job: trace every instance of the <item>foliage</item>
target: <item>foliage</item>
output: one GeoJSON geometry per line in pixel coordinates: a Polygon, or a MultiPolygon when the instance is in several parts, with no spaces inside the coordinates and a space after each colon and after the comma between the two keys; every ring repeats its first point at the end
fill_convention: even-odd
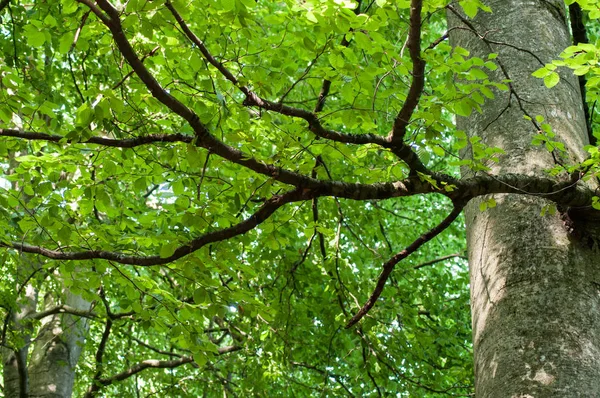
{"type": "MultiPolygon", "coordinates": [[[[95,385],[104,395],[219,396],[224,394],[267,396],[432,396],[471,393],[470,325],[461,223],[444,225],[443,216],[473,196],[456,178],[458,165],[485,173],[503,152],[453,129],[453,115],[467,116],[508,86],[508,81],[492,81],[487,73],[497,70],[496,53],[480,59],[459,48],[452,49],[445,39],[444,0],[420,2],[408,1],[291,0],[161,1],[132,0],[113,8],[107,1],[1,3],[0,80],[0,153],[4,159],[0,197],[2,257],[2,305],[5,322],[3,344],[10,348],[23,346],[23,335],[8,322],[27,283],[58,301],[67,289],[90,302],[90,329],[78,368],[74,394],[79,397],[95,385]],[[358,326],[344,328],[373,293],[384,264],[390,264],[390,276],[378,302],[358,326]],[[470,159],[460,157],[459,151],[471,151],[470,159]],[[422,235],[443,224],[438,233],[422,235]],[[415,250],[432,237],[425,250],[415,250]]],[[[478,0],[459,2],[469,17],[489,9],[478,0]]],[[[554,65],[543,71],[547,86],[555,85],[554,65]]],[[[523,182],[532,192],[557,191],[553,184],[542,188],[523,182]]],[[[566,51],[565,66],[583,50],[566,51]]],[[[482,210],[496,206],[491,198],[482,203],[482,210]]],[[[539,143],[555,142],[540,132],[539,143]]]]}

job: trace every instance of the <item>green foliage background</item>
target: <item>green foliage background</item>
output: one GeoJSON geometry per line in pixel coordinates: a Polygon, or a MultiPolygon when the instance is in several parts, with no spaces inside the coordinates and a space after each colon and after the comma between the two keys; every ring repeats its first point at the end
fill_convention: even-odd
{"type": "MultiPolygon", "coordinates": [[[[2,249],[1,305],[6,320],[27,281],[44,294],[59,298],[66,287],[92,302],[94,316],[77,372],[74,396],[85,393],[96,370],[95,355],[109,313],[116,314],[101,370],[106,378],[147,360],[191,356],[195,362],[168,369],[148,369],[102,389],[104,396],[222,396],[224,391],[235,396],[424,396],[469,395],[472,381],[468,280],[461,221],[398,266],[379,301],[359,326],[345,330],[344,325],[371,294],[383,263],[442,220],[452,206],[443,196],[420,196],[379,201],[355,201],[331,198],[289,204],[247,234],[211,244],[166,266],[136,267],[102,260],[52,261],[2,249]],[[23,275],[24,261],[40,262],[34,275],[23,275]],[[236,350],[219,354],[219,348],[230,346],[236,350]]],[[[230,162],[190,143],[161,142],[127,149],[85,143],[92,137],[126,139],[158,134],[194,135],[189,125],[154,98],[117,49],[109,31],[85,4],[69,1],[13,3],[0,13],[0,127],[61,136],[61,141],[1,138],[2,173],[0,197],[0,239],[67,251],[96,250],[169,257],[177,247],[202,234],[232,226],[251,216],[268,198],[286,190],[286,185],[230,162]]],[[[332,85],[319,119],[328,128],[346,133],[387,135],[411,85],[411,62],[406,45],[410,2],[381,0],[359,3],[346,0],[268,1],[238,0],[171,2],[212,54],[258,96],[310,111],[314,110],[325,79],[332,85]]],[[[256,159],[321,179],[368,183],[394,181],[408,176],[408,167],[390,152],[374,145],[350,145],[316,138],[302,120],[244,105],[244,94],[203,58],[201,51],[186,38],[163,1],[133,1],[118,5],[123,30],[138,56],[165,90],[198,114],[216,138],[256,159]]],[[[487,59],[476,58],[444,41],[446,1],[431,0],[423,4],[422,57],[427,62],[425,90],[408,128],[406,140],[431,170],[458,175],[458,165],[484,171],[499,151],[487,148],[454,129],[452,115],[467,116],[506,85],[488,80],[488,72],[497,69],[493,54],[487,59]],[[475,160],[461,160],[458,152],[469,145],[475,160]]],[[[9,348],[22,344],[20,333],[9,329],[2,340],[9,348]]],[[[468,15],[486,8],[476,0],[459,2],[468,15]]]]}

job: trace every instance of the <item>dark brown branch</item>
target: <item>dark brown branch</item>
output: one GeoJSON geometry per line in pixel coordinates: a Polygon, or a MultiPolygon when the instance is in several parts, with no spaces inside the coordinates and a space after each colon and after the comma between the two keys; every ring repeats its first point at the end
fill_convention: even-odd
{"type": "MultiPolygon", "coordinates": [[[[133,70],[129,72],[119,81],[119,82],[112,87],[112,90],[114,90],[121,86],[127,79],[133,75],[134,71],[133,70]]],[[[142,64],[148,57],[154,56],[160,47],[161,46],[156,46],[147,54],[142,57],[141,60],[142,64]]]]}
{"type": "MultiPolygon", "coordinates": [[[[107,0],[98,0],[98,5],[111,17],[109,18],[92,3],[87,0],[77,0],[89,6],[109,29],[118,48],[126,60],[154,97],[176,114],[186,120],[195,132],[195,144],[208,150],[225,159],[248,168],[256,172],[273,178],[278,181],[296,186],[306,186],[312,179],[306,176],[283,169],[257,160],[237,149],[225,144],[212,135],[196,114],[181,102],[167,92],[153,76],[138,57],[126,37],[118,17],[118,12],[107,0]],[[103,16],[98,15],[98,11],[103,16]]],[[[309,112],[269,102],[265,102],[252,92],[247,89],[247,99],[251,99],[253,103],[269,110],[282,109],[291,116],[299,116],[297,112],[304,112],[306,117],[317,120],[315,116],[309,112]]]]}
{"type": "Polygon", "coordinates": [[[97,349],[95,357],[96,361],[96,371],[93,378],[90,386],[84,397],[87,398],[91,398],[97,395],[97,394],[103,385],[101,378],[104,365],[103,358],[108,340],[110,335],[113,322],[109,316],[106,321],[106,322],[102,337],[97,349]]]}
{"type": "MultiPolygon", "coordinates": [[[[310,130],[318,137],[348,144],[375,144],[390,149],[413,170],[423,172],[427,171],[416,155],[409,146],[403,144],[401,140],[392,142],[390,138],[383,137],[376,134],[348,134],[326,129],[317,117],[316,113],[267,100],[260,97],[247,86],[240,85],[236,77],[210,53],[204,44],[192,31],[171,3],[167,2],[166,5],[189,40],[199,49],[207,61],[217,69],[223,76],[237,87],[246,97],[243,103],[246,106],[256,106],[262,109],[275,112],[285,116],[300,118],[306,121],[310,130]]],[[[229,160],[236,161],[226,156],[222,148],[218,153],[215,148],[206,146],[206,144],[215,145],[216,139],[202,136],[205,144],[199,141],[199,145],[212,150],[229,160]]],[[[406,109],[403,114],[409,111],[408,119],[414,110],[419,97],[413,95],[415,104],[404,105],[402,109],[406,109]]],[[[418,47],[420,45],[420,0],[415,0],[419,5],[418,47]]],[[[327,90],[322,94],[327,95],[330,85],[324,83],[327,90]]],[[[424,70],[424,63],[419,56],[418,58],[423,65],[418,67],[424,70]]],[[[418,85],[414,83],[415,88],[411,88],[413,92],[418,89],[418,85]]],[[[424,73],[420,72],[420,77],[424,82],[424,73]]],[[[417,54],[421,51],[417,49],[417,54]]],[[[316,111],[320,110],[317,106],[316,111]]],[[[423,83],[421,83],[421,92],[423,83]]]]}
{"type": "Polygon", "coordinates": [[[183,357],[183,358],[172,360],[157,360],[155,359],[145,360],[122,372],[108,378],[102,379],[97,382],[102,386],[107,386],[119,381],[125,380],[126,379],[149,368],[166,369],[172,369],[187,364],[193,363],[193,357],[183,357]]]}
{"type": "Polygon", "coordinates": [[[155,347],[149,344],[144,342],[141,340],[134,337],[131,337],[132,340],[144,347],[159,354],[160,354],[173,357],[182,358],[183,356],[174,352],[165,351],[155,347]]]}
{"type": "Polygon", "coordinates": [[[424,87],[425,79],[425,62],[421,57],[421,20],[422,0],[412,0],[410,10],[410,27],[408,35],[408,47],[410,56],[413,64],[412,73],[412,80],[407,97],[401,109],[394,122],[393,128],[390,134],[390,141],[397,145],[402,145],[410,119],[417,106],[424,87]]]}
{"type": "Polygon", "coordinates": [[[205,234],[177,248],[172,256],[164,258],[157,256],[136,256],[118,252],[95,250],[76,252],[67,252],[29,245],[21,242],[10,242],[0,241],[0,246],[59,260],[80,260],[103,259],[125,264],[144,266],[159,265],[169,263],[195,251],[207,244],[228,239],[245,233],[254,228],[268,218],[278,209],[288,203],[308,200],[322,196],[329,196],[357,200],[382,199],[435,193],[444,195],[456,203],[465,203],[472,198],[488,194],[503,193],[522,194],[544,198],[561,205],[565,208],[590,206],[595,193],[586,186],[578,183],[556,181],[550,178],[515,174],[507,174],[499,176],[481,176],[460,180],[438,178],[433,185],[416,177],[390,183],[357,184],[312,180],[316,185],[314,189],[310,187],[293,190],[281,195],[272,196],[254,215],[239,223],[227,228],[205,234]],[[452,188],[447,190],[444,186],[452,188]]]}
{"type": "MultiPolygon", "coordinates": [[[[325,79],[322,84],[318,97],[317,103],[313,112],[316,114],[322,111],[324,107],[326,99],[329,93],[331,86],[331,80],[325,79]]],[[[359,15],[362,1],[363,0],[359,0],[356,7],[353,11],[355,15],[359,15]]],[[[346,38],[345,34],[341,42],[341,46],[348,47],[350,43],[346,38]]],[[[354,31],[351,27],[350,32],[354,31]]]]}
{"type": "Polygon", "coordinates": [[[91,8],[94,12],[109,29],[119,50],[136,74],[146,86],[154,97],[175,113],[190,123],[196,133],[200,135],[209,134],[208,130],[199,120],[196,114],[165,90],[144,65],[133,49],[124,32],[119,18],[118,11],[106,0],[98,0],[97,4],[106,14],[99,15],[95,10],[96,6],[88,0],[78,0],[91,8]]]}
{"type": "Polygon", "coordinates": [[[83,141],[69,140],[62,136],[43,133],[31,132],[14,129],[0,129],[0,136],[20,138],[30,140],[40,140],[61,143],[66,143],[71,144],[75,143],[90,144],[96,144],[110,147],[129,148],[161,142],[176,142],[189,143],[193,142],[194,137],[182,134],[155,134],[127,139],[115,139],[100,137],[92,137],[83,141]]]}
{"type": "MultiPolygon", "coordinates": [[[[325,239],[323,233],[318,231],[317,228],[319,220],[318,201],[318,197],[315,197],[312,202],[312,208],[313,220],[315,224],[315,231],[314,233],[318,234],[319,242],[319,246],[321,255],[324,262],[327,258],[327,254],[325,244],[325,239]]],[[[324,165],[322,157],[318,155],[315,160],[315,165],[312,171],[311,178],[317,178],[317,168],[324,165]]],[[[310,243],[309,242],[309,246],[305,252],[302,260],[303,262],[307,252],[310,247],[310,243]]],[[[310,241],[312,244],[312,237],[310,241]]]]}
{"type": "Polygon", "coordinates": [[[10,0],[4,0],[0,1],[0,12],[4,10],[4,8],[5,8],[10,4],[10,0]]]}
{"type": "Polygon", "coordinates": [[[427,48],[427,50],[431,50],[433,49],[442,42],[449,38],[449,32],[454,29],[452,28],[447,31],[440,37],[431,43],[427,48]]]}
{"type": "Polygon", "coordinates": [[[344,377],[321,369],[315,366],[299,362],[292,362],[291,365],[308,369],[315,371],[320,374],[330,377],[334,378],[339,385],[345,390],[350,397],[354,397],[354,395],[345,385],[342,380],[344,377]]]}
{"type": "Polygon", "coordinates": [[[345,328],[350,328],[361,320],[369,311],[373,307],[383,291],[386,283],[396,264],[416,251],[424,244],[438,235],[451,225],[461,212],[466,203],[455,203],[452,211],[442,222],[418,238],[406,248],[394,256],[383,265],[383,269],[378,279],[375,289],[369,298],[363,306],[351,319],[347,324],[345,328]]]}
{"type": "MultiPolygon", "coordinates": [[[[174,360],[167,360],[165,361],[152,359],[150,360],[145,360],[118,374],[101,380],[99,382],[103,387],[126,379],[144,370],[149,368],[166,369],[170,369],[178,367],[182,365],[193,363],[194,361],[192,357],[187,356],[174,360]]],[[[218,350],[219,355],[220,355],[241,350],[242,347],[238,346],[227,346],[223,347],[219,347],[218,350]]]]}
{"type": "Polygon", "coordinates": [[[245,220],[231,227],[216,231],[207,233],[177,248],[170,257],[150,256],[133,256],[122,253],[96,250],[77,252],[65,252],[58,250],[51,250],[36,246],[32,246],[17,242],[10,243],[0,242],[0,246],[9,247],[25,252],[39,254],[52,259],[67,260],[78,260],[101,259],[113,261],[118,263],[142,266],[160,265],[172,262],[198,250],[207,244],[232,238],[250,231],[269,217],[280,207],[291,202],[307,199],[302,191],[294,190],[281,195],[272,196],[255,214],[245,220]]]}
{"type": "Polygon", "coordinates": [[[85,5],[90,8],[99,19],[105,24],[109,24],[112,20],[104,14],[93,1],[87,0],[76,0],[79,2],[85,5]]]}

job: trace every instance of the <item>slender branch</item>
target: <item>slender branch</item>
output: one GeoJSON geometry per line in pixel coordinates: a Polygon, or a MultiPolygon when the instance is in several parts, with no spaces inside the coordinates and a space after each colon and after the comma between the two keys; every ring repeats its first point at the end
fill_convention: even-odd
{"type": "MultiPolygon", "coordinates": [[[[173,360],[158,360],[152,359],[143,361],[120,373],[105,379],[99,380],[99,382],[103,387],[126,379],[148,368],[169,369],[175,368],[187,364],[193,363],[194,361],[192,357],[188,356],[173,360]]],[[[233,346],[218,347],[218,354],[220,355],[241,350],[243,347],[231,345],[233,346]]]]}
{"type": "MultiPolygon", "coordinates": [[[[322,111],[324,107],[326,99],[329,93],[331,86],[331,80],[325,79],[322,84],[318,97],[317,103],[315,107],[313,112],[316,114],[322,111]]],[[[356,8],[353,11],[355,15],[359,15],[362,0],[358,0],[356,8]]],[[[346,39],[346,35],[345,34],[341,42],[341,46],[348,47],[350,43],[350,41],[346,39]]],[[[354,31],[351,27],[350,32],[354,31]]]]}
{"type": "MultiPolygon", "coordinates": [[[[112,87],[112,90],[114,90],[121,86],[127,79],[133,75],[134,71],[132,70],[127,73],[119,82],[112,87]]],[[[160,48],[160,46],[156,46],[147,54],[142,57],[141,60],[142,64],[148,57],[154,56],[156,53],[160,48]]]]}
{"type": "MultiPolygon", "coordinates": [[[[210,53],[202,41],[192,31],[170,2],[166,2],[166,5],[188,38],[201,52],[207,61],[217,69],[223,76],[237,87],[246,97],[243,103],[246,106],[255,106],[268,111],[272,111],[287,116],[300,118],[306,121],[310,130],[318,137],[348,144],[375,144],[390,149],[413,170],[423,172],[428,172],[412,149],[400,140],[392,142],[390,138],[383,137],[376,134],[348,134],[326,129],[321,123],[316,114],[320,109],[319,104],[314,112],[274,102],[261,98],[247,86],[240,85],[236,77],[210,53]]],[[[408,119],[414,110],[424,83],[421,83],[421,88],[417,96],[409,94],[410,105],[404,105],[402,115],[408,112],[408,119]]],[[[318,100],[324,99],[328,92],[330,85],[325,82],[318,100]]],[[[420,46],[420,0],[414,0],[419,6],[417,45],[420,46]]],[[[415,83],[412,91],[419,90],[419,86],[415,83]]],[[[424,62],[418,57],[422,65],[419,70],[424,69],[424,62]]],[[[424,81],[424,73],[420,72],[420,79],[424,81]]],[[[417,55],[421,51],[417,49],[417,55]]]]}
{"type": "Polygon", "coordinates": [[[64,252],[60,250],[50,250],[36,246],[32,246],[17,242],[10,243],[0,242],[0,246],[11,247],[20,251],[39,254],[52,259],[69,260],[78,260],[101,259],[110,260],[118,263],[142,266],[160,265],[172,262],[198,250],[207,244],[228,239],[246,233],[261,223],[273,214],[277,209],[286,204],[294,201],[305,200],[306,198],[302,191],[294,190],[281,195],[276,195],[269,199],[260,209],[247,219],[231,227],[216,231],[207,233],[177,248],[170,257],[150,256],[133,256],[122,253],[96,250],[77,252],[64,252]]]}
{"type": "Polygon", "coordinates": [[[103,385],[101,377],[104,365],[103,360],[103,356],[105,352],[106,346],[110,335],[113,322],[109,316],[106,321],[106,322],[102,337],[97,349],[95,358],[96,360],[96,371],[93,378],[90,386],[88,390],[84,396],[86,398],[91,398],[97,395],[97,394],[103,385]]]}
{"type": "Polygon", "coordinates": [[[351,319],[347,324],[345,328],[350,328],[361,320],[369,311],[373,307],[383,291],[386,283],[396,264],[416,251],[424,244],[438,235],[451,225],[454,220],[459,216],[466,203],[455,203],[452,211],[442,222],[418,238],[406,248],[394,256],[383,265],[383,269],[378,279],[375,289],[369,298],[363,306],[351,319]]]}
{"type": "MultiPolygon", "coordinates": [[[[176,114],[185,119],[195,132],[195,144],[208,150],[227,160],[248,168],[260,174],[266,175],[284,183],[296,186],[306,186],[312,179],[306,176],[269,164],[262,162],[235,148],[225,144],[212,135],[196,114],[164,89],[139,59],[130,43],[126,37],[119,19],[117,10],[106,0],[98,0],[98,4],[110,17],[99,18],[109,29],[118,48],[126,60],[154,97],[176,114]]],[[[311,118],[317,120],[315,116],[306,111],[277,104],[271,102],[265,103],[255,94],[249,91],[247,98],[252,98],[253,103],[262,104],[264,109],[280,109],[281,107],[290,112],[290,116],[294,116],[298,112],[304,112],[311,118]]],[[[95,5],[86,0],[77,0],[87,5],[97,14],[95,5]]]]}
{"type": "Polygon", "coordinates": [[[144,65],[133,49],[124,32],[119,18],[118,11],[106,0],[98,0],[97,4],[107,14],[98,14],[96,5],[88,0],[76,0],[87,5],[101,20],[109,29],[119,50],[137,75],[146,86],[154,97],[174,112],[190,123],[198,135],[209,134],[208,130],[199,120],[196,114],[182,103],[166,91],[144,65]]]}
{"type": "Polygon", "coordinates": [[[140,345],[159,354],[160,354],[173,357],[182,358],[183,356],[179,354],[172,352],[162,350],[142,341],[142,340],[138,339],[134,337],[131,337],[131,339],[140,345]]]}
{"type": "Polygon", "coordinates": [[[412,0],[410,10],[410,27],[408,35],[408,47],[410,56],[413,64],[412,75],[412,80],[407,97],[401,109],[394,122],[393,128],[390,134],[390,141],[399,144],[403,142],[410,119],[416,108],[423,90],[425,81],[425,62],[421,57],[421,20],[422,0],[412,0]]]}
{"type": "MultiPolygon", "coordinates": [[[[356,185],[337,181],[323,181],[287,170],[252,158],[237,149],[218,142],[216,146],[211,148],[212,152],[226,159],[281,182],[291,185],[315,189],[326,190],[333,189],[337,191],[339,187],[356,185]]],[[[154,134],[127,139],[115,139],[100,137],[92,137],[79,143],[95,144],[113,147],[129,148],[161,142],[174,142],[191,143],[195,141],[194,137],[178,133],[179,134],[154,134]]],[[[44,140],[59,143],[63,142],[75,144],[74,140],[68,140],[61,136],[42,133],[22,131],[15,129],[0,129],[0,136],[20,138],[30,140],[44,140]]],[[[362,141],[361,137],[366,135],[357,135],[357,142],[362,141]]]]}
{"type": "Polygon", "coordinates": [[[78,309],[65,305],[59,305],[61,306],[54,307],[47,310],[35,313],[27,314],[26,318],[37,320],[40,320],[46,317],[57,314],[68,314],[86,318],[91,319],[99,319],[98,315],[91,311],[78,309]]]}
{"type": "Polygon", "coordinates": [[[316,366],[303,363],[299,362],[292,362],[291,365],[308,369],[315,371],[320,374],[330,377],[334,378],[337,383],[347,392],[348,396],[353,397],[355,396],[348,387],[342,382],[343,376],[338,375],[321,369],[316,367],[316,366]]]}
{"type": "Polygon", "coordinates": [[[107,386],[119,381],[124,380],[137,374],[148,368],[171,369],[187,364],[193,363],[193,358],[188,356],[179,359],[171,360],[157,360],[155,359],[145,360],[122,372],[105,379],[98,380],[97,383],[101,386],[107,386]]]}
{"type": "Polygon", "coordinates": [[[107,24],[111,23],[111,19],[92,1],[90,0],[75,0],[85,5],[90,8],[95,15],[105,24],[107,24]]]}

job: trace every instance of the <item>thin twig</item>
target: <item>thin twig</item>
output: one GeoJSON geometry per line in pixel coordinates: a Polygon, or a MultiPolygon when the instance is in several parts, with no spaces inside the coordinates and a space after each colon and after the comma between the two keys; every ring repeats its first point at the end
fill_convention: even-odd
{"type": "Polygon", "coordinates": [[[378,279],[375,289],[369,298],[363,306],[351,319],[347,324],[345,328],[350,328],[361,320],[369,311],[373,307],[383,291],[386,283],[396,264],[416,251],[424,244],[438,235],[451,225],[453,221],[457,218],[462,211],[466,203],[454,203],[454,208],[446,218],[436,226],[418,238],[406,248],[394,256],[383,265],[383,269],[378,279]]]}

